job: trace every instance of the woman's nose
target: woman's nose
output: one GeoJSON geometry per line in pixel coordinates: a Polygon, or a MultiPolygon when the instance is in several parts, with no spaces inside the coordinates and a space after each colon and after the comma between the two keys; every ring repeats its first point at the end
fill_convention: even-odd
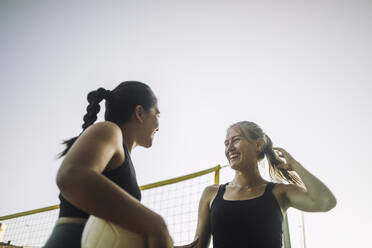
{"type": "Polygon", "coordinates": [[[226,148],[226,152],[232,151],[234,148],[235,147],[231,144],[233,143],[229,143],[226,148]]]}

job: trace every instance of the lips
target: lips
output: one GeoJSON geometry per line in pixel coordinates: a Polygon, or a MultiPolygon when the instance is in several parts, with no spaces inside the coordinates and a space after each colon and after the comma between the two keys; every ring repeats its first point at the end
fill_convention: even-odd
{"type": "Polygon", "coordinates": [[[152,135],[154,135],[159,129],[160,128],[156,128],[153,132],[152,135]]]}
{"type": "Polygon", "coordinates": [[[231,163],[232,162],[240,158],[240,154],[238,153],[229,153],[228,155],[228,159],[231,163]]]}

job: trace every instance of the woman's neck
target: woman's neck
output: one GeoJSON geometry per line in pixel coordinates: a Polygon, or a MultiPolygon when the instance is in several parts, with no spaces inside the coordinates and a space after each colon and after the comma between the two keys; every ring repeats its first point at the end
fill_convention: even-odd
{"type": "Polygon", "coordinates": [[[258,170],[256,171],[250,172],[246,172],[236,171],[235,176],[231,183],[231,186],[234,186],[244,188],[252,188],[266,183],[266,180],[263,179],[260,174],[258,170]]]}
{"type": "Polygon", "coordinates": [[[137,145],[136,141],[135,140],[135,130],[132,125],[128,124],[125,124],[120,127],[122,132],[123,138],[123,144],[127,147],[129,154],[131,153],[132,149],[136,147],[137,145]]]}

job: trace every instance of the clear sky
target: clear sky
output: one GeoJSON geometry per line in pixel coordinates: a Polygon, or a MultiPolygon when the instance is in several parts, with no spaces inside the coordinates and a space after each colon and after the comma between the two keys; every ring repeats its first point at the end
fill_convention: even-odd
{"type": "Polygon", "coordinates": [[[169,0],[83,1],[25,1],[1,0],[0,5],[0,149],[0,189],[1,195],[0,216],[59,203],[55,177],[60,161],[54,158],[62,149],[61,141],[80,133],[86,106],[86,93],[101,86],[111,89],[124,80],[140,80],[150,85],[159,99],[159,107],[161,112],[160,129],[151,149],[137,148],[132,153],[140,185],[189,173],[227,163],[223,153],[226,128],[235,121],[248,120],[258,123],[271,138],[276,146],[284,147],[309,170],[326,183],[338,199],[338,207],[327,213],[310,213],[305,215],[307,247],[366,247],[370,242],[372,172],[370,155],[372,91],[371,45],[372,41],[372,1],[341,1],[211,1],[201,0],[173,1],[169,0]]]}

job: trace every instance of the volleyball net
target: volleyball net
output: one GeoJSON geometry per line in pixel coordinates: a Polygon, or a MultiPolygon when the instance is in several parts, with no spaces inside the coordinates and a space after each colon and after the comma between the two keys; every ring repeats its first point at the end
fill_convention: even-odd
{"type": "MultiPolygon", "coordinates": [[[[197,222],[199,201],[203,190],[210,184],[220,184],[220,175],[221,165],[212,168],[187,175],[162,181],[141,186],[142,196],[141,202],[148,207],[159,214],[165,219],[170,233],[176,245],[182,245],[191,242],[194,238],[197,222]]],[[[17,247],[38,248],[43,246],[51,233],[58,217],[59,209],[59,205],[56,205],[48,207],[0,217],[1,228],[0,229],[0,246],[12,244],[17,247]]],[[[288,227],[287,217],[283,224],[283,247],[287,248],[291,248],[290,237],[288,227]]],[[[298,225],[294,228],[298,229],[298,225]]],[[[298,246],[291,246],[297,248],[298,246]]]]}

